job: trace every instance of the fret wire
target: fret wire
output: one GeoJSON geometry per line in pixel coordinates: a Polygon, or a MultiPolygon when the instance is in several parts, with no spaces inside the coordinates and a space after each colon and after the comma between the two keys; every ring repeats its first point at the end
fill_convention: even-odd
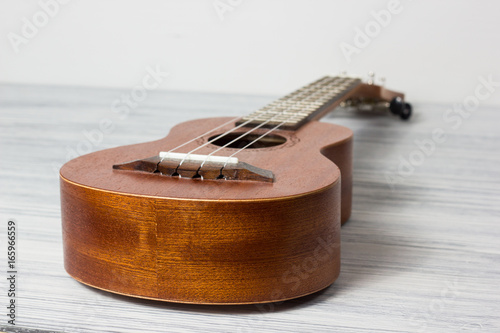
{"type": "MultiPolygon", "coordinates": [[[[221,138],[239,128],[243,127],[256,119],[256,116],[241,118],[244,122],[237,124],[237,126],[228,131],[225,132],[215,138],[210,140],[194,149],[188,152],[180,162],[177,168],[181,166],[188,157],[190,155],[196,151],[209,144],[221,138]]],[[[258,126],[257,128],[262,126],[271,121],[274,117],[278,115],[278,114],[269,119],[264,119],[264,123],[258,126]]],[[[245,136],[251,132],[251,131],[247,131],[242,135],[237,138],[239,139],[245,136]]],[[[215,152],[228,145],[228,144],[218,149],[207,156],[207,158],[215,152]]],[[[184,144],[180,145],[183,146],[190,142],[194,141],[196,139],[193,139],[184,144]]],[[[206,162],[206,158],[202,163],[202,167],[205,162],[206,162]]],[[[288,110],[286,109],[280,113],[284,113],[288,110]]],[[[203,135],[202,136],[213,131],[215,131],[211,130],[203,135]]],[[[158,164],[162,162],[164,158],[162,158],[158,164]]],[[[317,80],[320,81],[324,79],[324,78],[317,80]]],[[[219,128],[223,126],[223,125],[216,127],[219,128]]],[[[180,147],[180,146],[173,149],[174,150],[180,147]]],[[[264,112],[264,114],[266,113],[268,112],[264,112]]]]}
{"type": "MultiPolygon", "coordinates": [[[[235,128],[220,135],[216,139],[224,136],[236,129],[251,124],[260,127],[268,123],[273,125],[281,121],[278,127],[284,124],[297,125],[322,108],[333,102],[355,86],[355,84],[359,84],[360,80],[358,79],[338,77],[323,77],[314,82],[291,93],[271,103],[256,111],[248,116],[239,118],[241,122],[235,128]],[[289,116],[285,119],[279,117],[285,114],[289,116]],[[272,120],[277,117],[277,120],[272,120]]],[[[180,166],[184,160],[190,154],[214,141],[213,139],[198,147],[189,152],[179,165],[180,166]]],[[[173,151],[201,137],[201,135],[171,150],[173,151]]],[[[226,125],[226,123],[206,133],[202,136],[226,125]]],[[[250,132],[245,132],[244,136],[250,132]]],[[[231,120],[229,123],[235,120],[231,120]]]]}
{"type": "MultiPolygon", "coordinates": [[[[305,87],[299,89],[267,105],[248,116],[242,119],[256,118],[250,124],[255,125],[262,121],[267,120],[273,114],[283,108],[286,108],[295,113],[296,117],[287,122],[287,124],[296,125],[303,121],[326,106],[336,101],[355,86],[360,83],[359,79],[336,77],[325,77],[305,87]]],[[[277,121],[272,121],[271,124],[277,123],[277,121]]]]}
{"type": "Polygon", "coordinates": [[[255,139],[229,156],[226,160],[222,168],[221,169],[221,173],[222,175],[222,171],[226,166],[231,157],[233,157],[242,151],[249,147],[256,142],[257,142],[274,131],[276,130],[287,122],[288,119],[283,121],[255,139]]]}

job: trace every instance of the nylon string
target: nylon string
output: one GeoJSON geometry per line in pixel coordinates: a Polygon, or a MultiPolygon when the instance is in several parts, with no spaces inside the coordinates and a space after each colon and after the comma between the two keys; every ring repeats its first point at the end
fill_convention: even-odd
{"type": "MultiPolygon", "coordinates": [[[[215,138],[208,141],[204,144],[195,148],[187,153],[181,161],[177,167],[178,168],[183,164],[188,157],[190,155],[196,151],[209,144],[246,125],[256,119],[256,115],[255,117],[249,119],[243,123],[220,135],[215,138]]],[[[195,138],[169,151],[171,152],[212,132],[234,121],[232,120],[195,138]]],[[[303,89],[305,90],[293,97],[295,98],[301,98],[306,97],[305,101],[318,93],[318,91],[311,94],[309,89],[303,89]]],[[[226,147],[233,142],[242,138],[256,129],[255,127],[251,130],[246,132],[242,135],[236,139],[225,145],[208,155],[201,165],[200,168],[212,154],[221,149],[226,147]]],[[[265,115],[273,111],[278,107],[290,101],[288,100],[282,100],[279,104],[274,106],[269,110],[259,116],[265,115]]],[[[291,108],[287,108],[274,116],[263,124],[256,127],[259,128],[276,117],[285,113],[291,108]]],[[[319,80],[315,83],[317,84],[324,83],[324,81],[331,81],[335,78],[326,77],[319,80]]],[[[161,163],[165,157],[163,157],[159,163],[161,163]]],[[[236,120],[240,118],[239,116],[236,120]]]]}
{"type": "MultiPolygon", "coordinates": [[[[268,110],[251,118],[239,125],[231,129],[208,141],[204,144],[195,148],[186,154],[177,167],[178,168],[182,165],[189,155],[209,144],[219,139],[244,126],[253,121],[258,117],[268,114],[284,104],[290,102],[290,99],[284,99],[279,104],[273,106],[268,110]]],[[[320,93],[330,82],[336,78],[329,77],[325,77],[312,84],[323,86],[322,88],[317,87],[315,91],[311,94],[311,89],[315,88],[314,86],[310,88],[306,88],[295,96],[291,97],[293,101],[300,97],[302,102],[306,101],[320,93]]],[[[235,139],[207,155],[198,170],[205,164],[210,156],[224,148],[241,139],[271,121],[276,117],[287,113],[287,112],[292,107],[288,107],[283,110],[264,122],[244,133],[235,139]]],[[[226,166],[230,158],[242,151],[280,127],[296,114],[290,114],[290,116],[282,122],[269,130],[228,157],[221,170],[226,166]]],[[[168,151],[172,152],[202,137],[242,118],[243,117],[237,117],[225,123],[174,148],[168,151]]],[[[163,157],[158,164],[162,162],[165,157],[163,157]]],[[[293,95],[293,92],[288,95],[293,95]]]]}
{"type": "MultiPolygon", "coordinates": [[[[206,156],[204,160],[198,169],[199,171],[207,161],[210,156],[224,148],[241,139],[247,135],[271,121],[276,117],[281,115],[286,114],[290,107],[289,107],[278,113],[271,118],[248,131],[244,133],[235,139],[225,145],[220,147],[206,156]]],[[[277,126],[271,130],[267,132],[242,148],[235,153],[230,156],[231,157],[233,156],[270,133],[281,126],[296,115],[292,113],[290,116],[277,126]]],[[[309,94],[301,101],[306,101],[310,99],[318,94],[322,93],[322,89],[325,87],[322,87],[311,94],[309,89],[305,89],[305,90],[293,98],[300,97],[305,94],[309,94]]],[[[289,100],[284,100],[278,105],[273,107],[273,109],[285,103],[289,102],[289,100]]],[[[330,79],[329,81],[334,81],[336,78],[328,78],[326,79],[330,79]]],[[[204,146],[204,145],[192,150],[194,151],[204,146]]],[[[263,113],[265,114],[273,110],[272,109],[263,113]]],[[[227,165],[228,158],[223,166],[227,165]]],[[[187,156],[181,162],[178,167],[180,166],[187,156]]],[[[320,80],[318,83],[322,81],[327,81],[329,80],[320,80]]],[[[249,120],[250,121],[255,119],[255,117],[249,120]]],[[[207,144],[211,142],[207,142],[207,144]]]]}

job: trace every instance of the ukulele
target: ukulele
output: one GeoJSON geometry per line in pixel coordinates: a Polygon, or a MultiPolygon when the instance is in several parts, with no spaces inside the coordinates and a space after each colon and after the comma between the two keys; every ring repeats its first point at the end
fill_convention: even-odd
{"type": "Polygon", "coordinates": [[[165,138],[156,141],[108,149],[81,156],[66,163],[60,171],[62,222],[65,270],[75,279],[89,286],[120,294],[142,298],[183,303],[210,304],[243,304],[281,301],[307,295],[326,288],[337,279],[340,268],[340,226],[348,220],[351,212],[352,172],[352,131],[345,127],[316,121],[339,105],[379,105],[406,120],[411,114],[411,105],[404,102],[404,95],[356,78],[340,76],[332,77],[327,76],[289,94],[243,118],[213,118],[190,121],[175,126],[165,138]]]}

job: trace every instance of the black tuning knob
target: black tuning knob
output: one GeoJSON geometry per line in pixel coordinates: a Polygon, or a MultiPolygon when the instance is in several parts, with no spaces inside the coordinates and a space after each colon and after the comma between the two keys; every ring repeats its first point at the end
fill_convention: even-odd
{"type": "Polygon", "coordinates": [[[412,108],[411,104],[407,103],[405,103],[401,97],[396,97],[391,100],[391,101],[389,105],[389,109],[393,114],[398,115],[399,115],[401,119],[405,120],[409,119],[412,113],[412,108]]]}

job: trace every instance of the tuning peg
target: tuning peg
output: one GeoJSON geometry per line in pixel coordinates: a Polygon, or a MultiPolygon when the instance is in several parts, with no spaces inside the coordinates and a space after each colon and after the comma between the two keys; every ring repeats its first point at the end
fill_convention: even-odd
{"type": "Polygon", "coordinates": [[[367,84],[372,85],[374,84],[375,77],[375,73],[373,71],[369,71],[368,73],[368,77],[367,84]]]}
{"type": "Polygon", "coordinates": [[[406,120],[410,118],[412,113],[412,108],[411,104],[407,103],[405,103],[401,97],[396,97],[391,100],[391,101],[389,105],[389,109],[393,114],[398,115],[399,115],[401,119],[406,120]]]}
{"type": "Polygon", "coordinates": [[[400,115],[401,119],[406,120],[410,118],[412,113],[412,108],[411,104],[407,103],[406,102],[403,111],[400,115]]]}

